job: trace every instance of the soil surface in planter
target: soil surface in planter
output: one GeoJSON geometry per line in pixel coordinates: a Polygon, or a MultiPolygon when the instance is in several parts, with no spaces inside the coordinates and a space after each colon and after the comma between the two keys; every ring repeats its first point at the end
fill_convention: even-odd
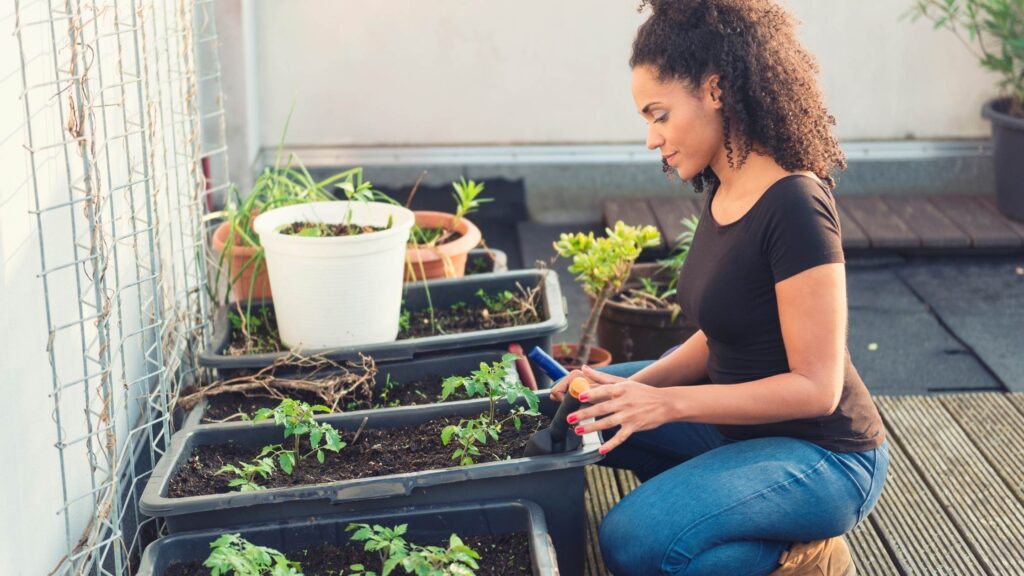
{"type": "MultiPolygon", "coordinates": [[[[413,234],[417,235],[417,241],[420,248],[426,248],[430,245],[439,246],[454,242],[463,237],[462,233],[454,231],[446,236],[447,228],[418,228],[418,231],[414,230],[413,234]],[[435,241],[440,240],[440,242],[435,241]]],[[[410,240],[407,246],[414,247],[417,246],[410,240]]]]}
{"type": "Polygon", "coordinates": [[[317,237],[333,237],[352,236],[387,230],[389,228],[375,226],[338,223],[337,224],[313,222],[296,222],[279,228],[280,233],[286,235],[295,235],[317,237]]]}
{"type": "Polygon", "coordinates": [[[629,293],[625,292],[621,292],[612,296],[611,300],[618,303],[627,305],[638,308],[654,310],[672,310],[676,305],[676,300],[674,296],[667,299],[658,298],[646,292],[642,292],[638,290],[634,290],[629,293]]]}
{"type": "Polygon", "coordinates": [[[409,316],[409,326],[400,330],[398,340],[432,336],[440,334],[462,333],[483,330],[517,326],[541,322],[539,316],[531,311],[495,312],[484,305],[460,303],[446,309],[434,309],[434,327],[432,328],[429,310],[411,312],[409,316]]]}
{"type": "MultiPolygon", "coordinates": [[[[427,404],[442,402],[440,397],[443,378],[428,378],[399,385],[388,390],[386,395],[378,393],[372,399],[360,394],[355,394],[340,404],[334,412],[342,412],[366,409],[427,404]]],[[[241,419],[240,412],[250,417],[258,410],[264,408],[272,409],[280,405],[281,399],[263,395],[247,395],[237,392],[208,396],[207,405],[202,422],[207,423],[241,419]]],[[[290,398],[314,405],[327,405],[321,397],[311,392],[287,389],[280,389],[281,393],[290,398]]],[[[460,400],[468,398],[464,390],[460,387],[450,396],[448,400],[460,400]]]]}
{"type": "MultiPolygon", "coordinates": [[[[408,326],[401,329],[397,338],[401,340],[445,334],[460,333],[533,324],[542,321],[538,313],[524,308],[519,304],[508,299],[512,292],[508,291],[488,296],[494,301],[504,301],[508,304],[504,308],[490,308],[478,299],[472,303],[458,302],[447,308],[434,308],[434,325],[432,329],[429,310],[410,311],[408,326]]],[[[237,326],[237,321],[232,324],[230,343],[225,351],[228,356],[239,356],[251,354],[281,352],[286,348],[281,344],[274,314],[260,315],[261,320],[256,326],[250,327],[250,345],[247,350],[245,336],[237,326]]],[[[538,291],[534,301],[539,303],[542,294],[538,291]]]]}
{"type": "MultiPolygon", "coordinates": [[[[495,536],[488,535],[463,537],[463,542],[480,555],[479,568],[473,572],[478,576],[515,576],[532,574],[531,560],[528,536],[523,533],[495,536]]],[[[349,567],[354,564],[363,564],[367,570],[372,570],[378,573],[381,566],[379,553],[363,551],[361,542],[354,546],[341,547],[330,545],[322,545],[303,550],[287,552],[286,556],[291,560],[300,562],[304,576],[336,576],[342,571],[349,572],[349,567]]],[[[201,562],[178,563],[174,562],[164,571],[164,576],[209,576],[210,570],[203,567],[201,562]]],[[[448,541],[422,542],[412,540],[412,544],[423,546],[432,545],[447,547],[448,541]]],[[[392,574],[405,574],[404,569],[398,568],[392,574]]]]}
{"type": "MultiPolygon", "coordinates": [[[[442,429],[449,424],[458,424],[459,418],[441,418],[413,427],[375,429],[365,428],[353,445],[354,432],[341,432],[341,439],[349,445],[336,454],[327,451],[325,462],[320,465],[312,454],[296,465],[291,475],[278,471],[269,478],[256,480],[260,485],[269,488],[304,486],[354,479],[449,468],[458,464],[450,457],[458,445],[454,437],[447,447],[442,444],[440,436],[442,429]]],[[[179,468],[168,486],[168,498],[178,498],[210,494],[221,494],[236,491],[227,485],[232,475],[215,475],[223,465],[251,461],[259,454],[260,448],[250,448],[229,443],[217,445],[201,445],[194,448],[187,461],[179,468]]],[[[550,424],[550,417],[523,417],[521,429],[516,430],[510,421],[502,428],[499,440],[477,445],[481,454],[473,458],[476,464],[522,457],[530,435],[550,424]]],[[[272,441],[290,447],[291,442],[284,440],[283,433],[272,441]]],[[[305,438],[302,449],[304,454],[310,450],[305,438]]]]}

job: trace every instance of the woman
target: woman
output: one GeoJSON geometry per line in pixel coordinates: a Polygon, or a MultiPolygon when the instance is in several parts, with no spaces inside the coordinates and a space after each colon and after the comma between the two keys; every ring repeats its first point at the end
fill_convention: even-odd
{"type": "Polygon", "coordinates": [[[828,113],[815,79],[817,65],[797,41],[792,16],[769,0],[652,0],[653,15],[638,29],[631,61],[635,105],[648,124],[647,147],[660,150],[666,167],[708,195],[678,287],[682,313],[701,330],[657,362],[621,364],[599,372],[586,368],[559,382],[552,396],[559,400],[569,380],[580,375],[596,384],[585,398],[590,405],[569,416],[578,433],[602,431],[605,465],[633,470],[644,483],[612,509],[601,525],[600,542],[607,565],[616,576],[667,574],[854,574],[854,566],[842,536],[867,515],[880,495],[889,460],[883,424],[846,350],[847,311],[843,254],[830,172],[845,169],[845,159],[831,130],[834,120],[828,113]]]}

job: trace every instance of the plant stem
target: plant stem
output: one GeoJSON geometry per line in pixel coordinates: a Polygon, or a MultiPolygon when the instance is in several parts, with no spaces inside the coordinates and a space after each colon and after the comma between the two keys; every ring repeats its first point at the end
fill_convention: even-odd
{"type": "Polygon", "coordinates": [[[585,364],[589,359],[589,355],[592,348],[595,337],[597,325],[602,310],[613,289],[609,286],[604,288],[595,300],[583,329],[577,350],[575,362],[581,365],[585,364]]]}

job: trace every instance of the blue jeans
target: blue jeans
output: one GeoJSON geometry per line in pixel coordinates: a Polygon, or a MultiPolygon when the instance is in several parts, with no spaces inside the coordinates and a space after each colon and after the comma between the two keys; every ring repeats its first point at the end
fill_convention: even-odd
{"type": "MultiPolygon", "coordinates": [[[[607,566],[615,576],[649,575],[765,575],[776,569],[781,555],[793,542],[828,538],[848,532],[870,512],[880,495],[888,467],[888,444],[861,453],[836,453],[806,441],[782,436],[739,441],[728,440],[709,424],[671,423],[649,431],[633,434],[625,443],[608,454],[601,465],[633,470],[643,483],[612,508],[600,526],[600,544],[607,566]]],[[[632,362],[600,369],[611,374],[628,377],[650,362],[632,362]]]]}

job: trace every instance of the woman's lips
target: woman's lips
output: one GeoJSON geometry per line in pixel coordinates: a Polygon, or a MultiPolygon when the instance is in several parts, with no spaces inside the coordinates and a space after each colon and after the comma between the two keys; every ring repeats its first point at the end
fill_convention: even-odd
{"type": "Polygon", "coordinates": [[[674,165],[673,163],[675,159],[678,155],[678,152],[665,156],[663,156],[663,163],[675,166],[674,165]]]}

